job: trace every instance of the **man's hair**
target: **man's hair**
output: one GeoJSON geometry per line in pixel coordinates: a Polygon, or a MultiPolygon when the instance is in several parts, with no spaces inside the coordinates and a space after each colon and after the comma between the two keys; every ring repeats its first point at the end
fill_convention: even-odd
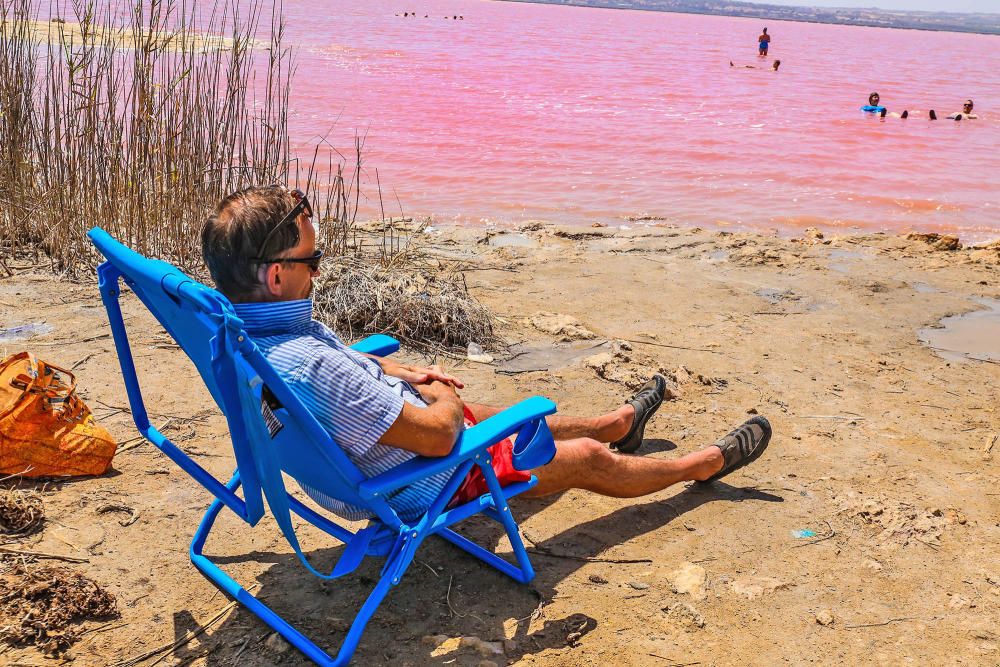
{"type": "Polygon", "coordinates": [[[258,272],[262,259],[272,259],[299,243],[298,225],[286,223],[279,229],[274,229],[297,203],[289,191],[280,186],[247,187],[224,198],[202,226],[201,239],[203,259],[218,289],[230,299],[239,300],[250,297],[259,285],[258,272]],[[266,247],[261,247],[267,239],[266,247]]]}

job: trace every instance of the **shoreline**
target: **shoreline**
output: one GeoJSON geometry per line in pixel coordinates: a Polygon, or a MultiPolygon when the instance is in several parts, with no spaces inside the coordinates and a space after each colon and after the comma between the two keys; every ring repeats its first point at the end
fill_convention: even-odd
{"type": "MultiPolygon", "coordinates": [[[[918,340],[918,331],[976,307],[974,298],[1000,299],[1000,243],[981,249],[947,250],[948,240],[879,234],[790,238],[682,227],[620,229],[534,223],[513,231],[445,226],[418,238],[435,257],[466,262],[469,291],[499,316],[503,335],[518,347],[490,364],[442,359],[466,383],[465,398],[504,406],[533,393],[551,397],[565,415],[614,409],[654,370],[666,373],[678,393],[650,421],[640,455],[669,458],[703,447],[755,412],[769,417],[776,433],[765,457],[719,484],[675,487],[642,499],[609,499],[574,490],[551,499],[512,501],[538,574],[531,588],[514,584],[442,543],[428,543],[366,631],[355,659],[360,664],[476,666],[485,658],[456,638],[475,637],[504,647],[495,664],[562,666],[593,664],[663,665],[664,661],[725,665],[825,662],[851,664],[945,663],[957,655],[989,663],[1000,658],[1000,638],[988,620],[1000,614],[1000,570],[994,560],[1000,537],[1000,443],[1000,390],[995,362],[945,360],[918,340]]],[[[210,497],[148,442],[118,453],[109,476],[41,485],[48,520],[42,532],[11,542],[15,548],[87,558],[76,567],[118,596],[122,625],[87,634],[73,651],[76,665],[111,664],[174,640],[228,603],[189,563],[185,549],[210,497]],[[124,502],[139,516],[131,526],[94,510],[107,502],[124,502]]],[[[82,396],[121,444],[135,437],[119,372],[95,280],[62,283],[48,274],[26,273],[0,280],[0,317],[5,326],[45,321],[55,330],[28,341],[3,344],[6,355],[25,348],[76,373],[82,396]]],[[[308,576],[269,519],[251,531],[226,518],[210,551],[231,560],[227,568],[325,646],[337,644],[380,564],[365,563],[356,575],[326,585],[308,576]]],[[[214,475],[226,476],[233,466],[225,428],[193,368],[131,297],[123,302],[152,419],[214,475]]],[[[309,664],[250,615],[238,608],[172,657],[200,666],[309,664]]],[[[304,549],[322,560],[341,549],[314,530],[304,530],[304,549]]],[[[491,524],[470,522],[465,534],[508,551],[491,524]]],[[[41,655],[29,648],[6,651],[10,661],[35,662],[41,655]]],[[[432,361],[403,349],[403,360],[432,361]]]]}
{"type": "MultiPolygon", "coordinates": [[[[527,218],[454,216],[418,213],[386,218],[386,223],[401,223],[408,227],[421,224],[431,228],[444,230],[453,228],[486,230],[500,229],[516,231],[526,227],[543,226],[557,228],[601,228],[624,233],[634,229],[653,231],[660,229],[701,230],[792,239],[803,236],[812,229],[830,237],[860,237],[872,235],[905,237],[910,234],[935,234],[955,237],[964,248],[984,248],[1000,241],[1000,227],[973,227],[935,224],[910,226],[904,229],[895,229],[873,225],[859,225],[856,220],[839,222],[815,216],[793,216],[778,222],[751,224],[742,222],[728,223],[720,220],[713,224],[687,223],[663,216],[640,214],[571,221],[563,221],[542,217],[527,218]]],[[[374,218],[357,224],[367,227],[382,224],[374,218]]]]}

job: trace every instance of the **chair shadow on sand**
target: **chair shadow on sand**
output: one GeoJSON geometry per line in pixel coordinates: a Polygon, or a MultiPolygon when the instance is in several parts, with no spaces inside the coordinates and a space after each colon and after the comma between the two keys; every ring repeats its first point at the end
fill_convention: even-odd
{"type": "MultiPolygon", "coordinates": [[[[518,626],[505,654],[494,658],[501,664],[549,649],[570,646],[598,626],[599,620],[580,612],[556,619],[543,614],[543,626],[529,633],[529,625],[540,607],[551,600],[558,585],[605,550],[667,525],[692,510],[712,501],[742,502],[747,501],[782,502],[784,498],[752,488],[739,488],[718,481],[709,486],[691,485],[669,498],[639,501],[600,517],[578,523],[543,541],[525,541],[538,575],[531,585],[520,585],[441,540],[427,540],[400,585],[391,592],[363,635],[352,664],[436,665],[458,658],[453,664],[477,663],[483,658],[467,648],[458,653],[435,653],[435,646],[420,641],[427,635],[444,635],[448,637],[476,636],[488,641],[502,640],[514,618],[518,626]]],[[[254,593],[330,653],[335,653],[356,612],[379,576],[380,559],[370,559],[353,574],[327,583],[310,576],[292,554],[255,551],[237,556],[214,556],[217,563],[240,576],[240,564],[272,564],[257,578],[254,593]]],[[[183,661],[204,655],[207,665],[219,667],[270,665],[279,660],[284,664],[307,665],[310,661],[286,644],[269,640],[271,630],[239,605],[212,633],[211,640],[193,644],[175,653],[183,661]]],[[[505,537],[499,525],[478,516],[458,525],[458,531],[489,548],[505,537]]],[[[516,499],[511,505],[520,524],[559,500],[559,495],[542,499],[516,499]]],[[[307,553],[314,564],[333,563],[343,546],[314,549],[306,544],[307,553]]],[[[190,626],[190,615],[174,615],[177,634],[182,635],[190,626]]],[[[253,579],[243,578],[245,587],[254,583],[253,579]]],[[[206,550],[213,554],[211,541],[206,550]]]]}

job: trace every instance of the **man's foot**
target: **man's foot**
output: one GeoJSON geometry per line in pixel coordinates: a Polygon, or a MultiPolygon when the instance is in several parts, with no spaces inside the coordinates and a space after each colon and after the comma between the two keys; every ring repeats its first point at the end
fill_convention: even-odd
{"type": "Polygon", "coordinates": [[[904,110],[900,116],[901,119],[905,119],[908,118],[908,110],[904,110]]]}
{"type": "Polygon", "coordinates": [[[937,118],[935,110],[931,109],[929,112],[929,119],[932,120],[936,120],[937,118]]]}
{"type": "Polygon", "coordinates": [[[624,453],[634,453],[642,444],[645,425],[662,403],[666,390],[666,380],[662,375],[656,374],[628,402],[635,410],[632,426],[625,436],[619,440],[610,443],[610,447],[624,453]]]}
{"type": "Polygon", "coordinates": [[[714,445],[722,451],[724,461],[721,469],[703,482],[709,482],[719,479],[752,462],[761,456],[768,445],[772,432],[771,426],[766,418],[762,416],[755,416],[722,438],[714,445]]]}

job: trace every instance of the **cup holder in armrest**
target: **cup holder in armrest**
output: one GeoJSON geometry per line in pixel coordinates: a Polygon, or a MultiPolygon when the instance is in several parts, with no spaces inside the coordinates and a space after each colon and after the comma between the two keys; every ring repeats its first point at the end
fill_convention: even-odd
{"type": "Polygon", "coordinates": [[[544,466],[554,458],[556,449],[553,437],[544,419],[540,418],[523,426],[516,437],[512,452],[513,467],[517,470],[526,471],[544,466]]]}

